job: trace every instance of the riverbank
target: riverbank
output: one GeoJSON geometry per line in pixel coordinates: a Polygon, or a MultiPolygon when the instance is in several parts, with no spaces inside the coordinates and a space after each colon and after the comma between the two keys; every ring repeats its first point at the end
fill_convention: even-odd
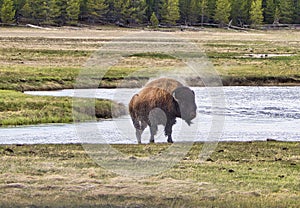
{"type": "Polygon", "coordinates": [[[127,111],[124,105],[109,100],[99,99],[76,99],[75,104],[73,98],[67,97],[32,96],[24,94],[20,92],[8,90],[0,90],[0,101],[1,105],[0,109],[0,127],[4,126],[27,125],[47,123],[70,123],[75,121],[74,119],[81,119],[76,121],[93,121],[97,119],[113,118],[112,111],[115,113],[114,117],[126,114],[127,111]],[[94,112],[93,112],[89,109],[94,109],[94,112]]]}
{"type": "MultiPolygon", "coordinates": [[[[196,143],[182,161],[170,169],[157,175],[140,179],[117,175],[97,165],[86,153],[81,145],[72,144],[66,145],[0,145],[0,159],[1,163],[0,178],[1,207],[103,207],[299,207],[300,192],[299,188],[300,144],[291,142],[256,142],[236,143],[227,142],[219,144],[207,161],[199,162],[198,157],[204,144],[196,143]]],[[[147,145],[111,145],[117,150],[123,153],[124,157],[132,160],[154,155],[165,150],[170,144],[149,144],[147,145]]]]}

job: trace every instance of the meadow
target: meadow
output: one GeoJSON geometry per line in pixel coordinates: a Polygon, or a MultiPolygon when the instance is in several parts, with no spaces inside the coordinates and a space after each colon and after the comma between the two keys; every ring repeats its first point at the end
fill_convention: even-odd
{"type": "MultiPolygon", "coordinates": [[[[119,175],[100,166],[91,158],[81,144],[0,145],[0,207],[300,207],[300,195],[300,155],[299,142],[229,142],[219,143],[217,147],[206,161],[199,161],[198,157],[203,147],[203,143],[195,143],[187,155],[177,164],[164,172],[148,177],[136,178],[119,175]]],[[[119,37],[137,32],[132,30],[102,27],[93,29],[67,28],[53,28],[49,30],[40,30],[24,28],[0,28],[0,126],[23,125],[45,123],[65,123],[74,121],[73,114],[80,114],[83,120],[94,120],[95,115],[89,111],[89,106],[95,102],[82,98],[88,108],[72,108],[72,98],[62,97],[58,98],[27,95],[21,92],[28,90],[54,90],[74,87],[77,77],[87,61],[102,45],[119,37]]],[[[225,85],[275,85],[292,86],[300,84],[300,31],[260,31],[240,32],[229,30],[207,29],[201,31],[173,31],[168,33],[197,44],[204,52],[217,71],[225,85]]],[[[110,68],[101,81],[95,80],[99,87],[116,87],[124,78],[145,66],[166,70],[181,64],[180,60],[162,53],[137,53],[126,57],[119,63],[110,68]]],[[[113,148],[123,153],[125,158],[131,160],[140,159],[159,154],[170,146],[168,144],[145,144],[141,145],[112,145],[113,148]]],[[[103,119],[111,117],[111,106],[117,106],[120,114],[125,113],[124,106],[107,100],[95,100],[96,118],[103,119]]],[[[81,87],[91,87],[90,83],[82,83],[81,87]]],[[[144,73],[142,78],[147,79],[151,74],[144,73]]]]}
{"type": "MultiPolygon", "coordinates": [[[[0,40],[0,89],[8,89],[21,91],[32,90],[50,90],[72,88],[80,71],[91,56],[95,53],[106,43],[120,37],[137,32],[138,31],[124,30],[120,29],[116,31],[110,28],[99,30],[90,30],[84,29],[80,30],[60,29],[47,30],[19,29],[1,29],[0,40]]],[[[216,30],[206,30],[198,32],[169,32],[169,33],[196,44],[204,52],[219,74],[225,86],[230,85],[299,85],[300,73],[299,64],[300,52],[299,31],[265,31],[243,32],[216,30]]],[[[118,82],[134,71],[150,63],[155,67],[170,67],[176,65],[181,60],[175,60],[167,54],[133,54],[112,67],[103,78],[103,82],[99,83],[100,87],[116,87],[118,82]]],[[[81,87],[90,87],[87,83],[81,87]]]]}
{"type": "MultiPolygon", "coordinates": [[[[299,179],[300,175],[300,149],[299,143],[277,142],[254,142],[236,143],[220,143],[210,157],[205,161],[199,161],[199,154],[202,150],[203,143],[195,143],[189,152],[182,161],[164,172],[148,177],[139,178],[123,175],[119,175],[109,170],[104,169],[92,160],[81,145],[0,145],[0,190],[1,198],[0,207],[225,207],[299,207],[300,191],[299,179]]],[[[144,158],[155,155],[169,147],[169,144],[147,144],[143,145],[111,145],[114,149],[123,153],[125,158],[132,160],[144,158]]]]}

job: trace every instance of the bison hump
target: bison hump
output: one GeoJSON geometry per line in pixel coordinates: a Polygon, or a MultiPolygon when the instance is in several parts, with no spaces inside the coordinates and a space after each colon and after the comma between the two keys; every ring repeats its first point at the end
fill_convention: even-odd
{"type": "Polygon", "coordinates": [[[167,112],[171,113],[175,113],[176,106],[176,102],[171,94],[165,90],[159,88],[153,87],[146,87],[139,93],[138,100],[136,103],[137,107],[141,108],[145,108],[150,111],[155,108],[159,108],[167,112]]]}
{"type": "Polygon", "coordinates": [[[172,93],[176,88],[184,86],[183,84],[178,81],[174,79],[168,78],[161,78],[154,80],[148,83],[145,87],[154,87],[166,90],[167,92],[172,93]]]}

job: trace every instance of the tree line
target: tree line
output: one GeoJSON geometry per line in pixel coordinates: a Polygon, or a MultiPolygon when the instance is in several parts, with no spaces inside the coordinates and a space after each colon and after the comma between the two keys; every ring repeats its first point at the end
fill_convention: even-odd
{"type": "Polygon", "coordinates": [[[1,22],[9,24],[14,23],[20,24],[24,23],[28,23],[40,25],[55,25],[59,26],[66,25],[75,25],[79,23],[96,24],[105,24],[112,23],[126,26],[135,25],[151,25],[155,27],[159,25],[171,25],[182,24],[186,25],[215,24],[223,25],[230,24],[239,26],[269,24],[277,23],[290,24],[300,24],[300,0],[0,0],[0,16],[1,22]]]}

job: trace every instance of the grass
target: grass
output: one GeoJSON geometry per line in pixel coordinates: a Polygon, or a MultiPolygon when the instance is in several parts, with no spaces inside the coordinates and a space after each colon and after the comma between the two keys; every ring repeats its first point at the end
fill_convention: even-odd
{"type": "MultiPolygon", "coordinates": [[[[250,142],[245,143],[219,143],[217,148],[206,162],[198,162],[198,156],[204,144],[198,143],[194,144],[192,148],[183,160],[172,168],[160,174],[144,178],[134,178],[118,175],[97,165],[86,153],[81,145],[0,145],[1,160],[0,179],[1,207],[23,206],[52,207],[62,206],[75,207],[88,207],[92,206],[105,207],[299,207],[300,191],[299,186],[300,168],[300,152],[299,143],[274,142],[250,142]]],[[[168,144],[146,145],[113,145],[112,147],[124,153],[126,158],[141,158],[157,154],[167,148],[168,144]]]]}
{"type": "Polygon", "coordinates": [[[215,43],[208,43],[203,46],[207,48],[207,55],[219,73],[222,78],[224,85],[295,85],[299,85],[300,81],[300,67],[299,63],[300,59],[300,53],[298,44],[299,42],[294,43],[289,46],[283,45],[283,42],[258,41],[237,40],[233,41],[227,41],[215,43]],[[292,56],[282,56],[262,58],[252,58],[246,54],[289,54],[292,56]]]}
{"type": "Polygon", "coordinates": [[[70,67],[54,67],[44,66],[40,67],[30,66],[24,66],[15,65],[11,66],[7,66],[3,67],[0,71],[0,89],[5,90],[9,89],[10,90],[24,91],[33,90],[54,90],[68,88],[72,88],[75,79],[78,73],[79,69],[70,67]]]}
{"type": "MultiPolygon", "coordinates": [[[[64,30],[40,31],[20,28],[16,29],[4,30],[0,38],[1,43],[0,50],[0,89],[21,90],[49,90],[69,88],[74,87],[77,77],[92,54],[98,50],[101,46],[119,36],[130,34],[133,31],[120,30],[117,34],[116,29],[108,28],[102,30],[86,30],[83,36],[76,31],[64,30]]],[[[247,33],[216,30],[208,30],[197,32],[185,32],[178,34],[171,32],[186,41],[190,41],[197,44],[205,53],[216,69],[224,82],[224,85],[299,85],[300,68],[299,64],[300,54],[299,31],[287,32],[282,31],[268,32],[251,32],[247,33]],[[260,59],[247,57],[247,54],[290,54],[294,56],[264,58],[260,59]]],[[[155,74],[168,71],[184,64],[180,61],[166,53],[156,52],[142,52],[127,55],[110,69],[103,77],[102,83],[97,75],[91,74],[92,78],[97,81],[100,87],[115,87],[125,79],[131,80],[142,79],[147,79],[155,74]]],[[[82,83],[81,87],[90,87],[88,83],[82,83]]],[[[152,47],[146,44],[145,47],[152,47]]]]}
{"type": "Polygon", "coordinates": [[[86,121],[104,118],[112,118],[112,109],[116,109],[115,112],[119,115],[123,115],[126,111],[124,106],[111,101],[98,99],[95,101],[91,99],[78,99],[79,106],[73,105],[73,99],[68,97],[58,97],[36,96],[26,95],[20,92],[4,90],[0,90],[0,126],[27,125],[45,123],[69,123],[74,121],[74,117],[80,121],[86,121]],[[90,105],[94,105],[95,112],[90,112],[90,105]]]}
{"type": "Polygon", "coordinates": [[[174,59],[176,58],[167,54],[159,53],[155,53],[151,52],[153,53],[147,52],[149,53],[138,53],[131,55],[130,56],[130,57],[134,57],[149,58],[167,59],[174,59]]]}

